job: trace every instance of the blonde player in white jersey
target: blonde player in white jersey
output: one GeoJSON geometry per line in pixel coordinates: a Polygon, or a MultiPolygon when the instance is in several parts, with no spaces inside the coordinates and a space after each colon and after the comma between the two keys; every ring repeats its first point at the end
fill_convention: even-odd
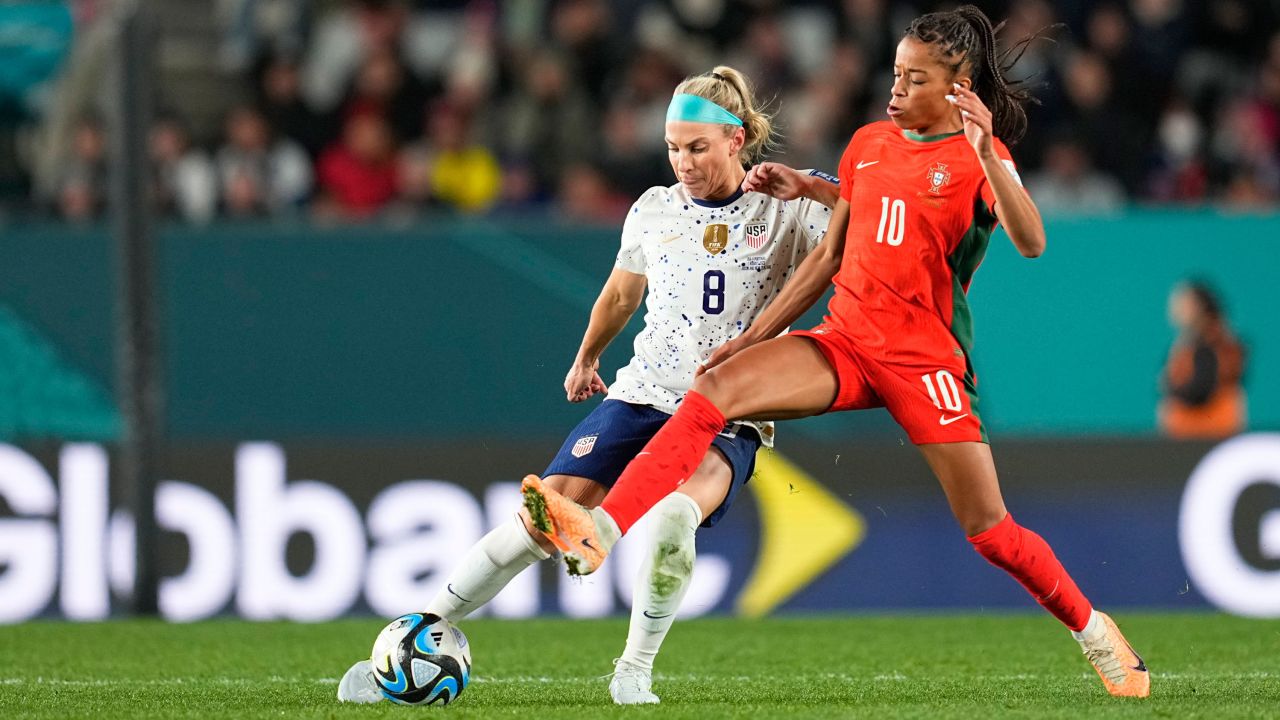
{"type": "MultiPolygon", "coordinates": [[[[723,65],[708,74],[688,78],[675,89],[665,127],[669,158],[678,183],[651,189],[635,202],[626,219],[616,265],[595,304],[581,346],[564,382],[567,400],[577,403],[606,392],[606,399],[571,432],[543,476],[543,482],[586,507],[597,506],[626,465],[668,419],[693,381],[696,369],[717,348],[747,328],[823,236],[838,193],[834,178],[820,173],[803,173],[775,163],[755,164],[772,137],[770,117],[758,108],[745,76],[723,65]],[[635,354],[610,389],[598,374],[600,355],[645,300],[645,326],[634,341],[635,354]]],[[[751,475],[758,446],[772,444],[772,424],[743,423],[727,427],[686,484],[653,507],[654,527],[634,594],[630,629],[622,657],[616,660],[610,693],[617,704],[648,704],[660,702],[651,690],[652,664],[692,578],[696,527],[716,524],[751,475]]],[[[424,611],[455,622],[489,601],[521,571],[557,550],[531,524],[523,509],[521,515],[489,532],[463,558],[424,611]]],[[[371,703],[381,699],[368,660],[353,665],[339,685],[339,700],[371,703]]]]}

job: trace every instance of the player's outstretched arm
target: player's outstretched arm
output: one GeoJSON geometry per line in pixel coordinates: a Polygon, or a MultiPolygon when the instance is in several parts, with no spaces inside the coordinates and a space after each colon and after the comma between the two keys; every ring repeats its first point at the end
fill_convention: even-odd
{"type": "Polygon", "coordinates": [[[1022,256],[1033,258],[1042,254],[1046,246],[1046,237],[1042,218],[1034,202],[997,155],[993,144],[992,114],[975,92],[957,83],[948,99],[960,111],[966,136],[978,157],[995,198],[995,214],[1022,256]]]}
{"type": "Polygon", "coordinates": [[[571,402],[581,402],[600,392],[607,392],[608,388],[598,374],[599,358],[609,344],[623,329],[642,301],[646,285],[646,279],[644,275],[615,268],[606,282],[593,307],[588,325],[578,352],[565,380],[566,397],[571,402]]]}
{"type": "Polygon", "coordinates": [[[724,344],[713,353],[699,370],[700,374],[723,362],[736,353],[759,342],[775,337],[820,299],[830,285],[841,264],[850,210],[849,202],[840,198],[834,206],[823,242],[801,262],[795,273],[779,294],[761,313],[744,333],[724,344]]]}
{"type": "Polygon", "coordinates": [[[837,185],[820,176],[802,173],[784,164],[771,162],[764,162],[752,167],[747,173],[742,184],[742,190],[758,192],[786,201],[805,198],[815,201],[829,208],[834,208],[839,198],[839,190],[837,185]]]}

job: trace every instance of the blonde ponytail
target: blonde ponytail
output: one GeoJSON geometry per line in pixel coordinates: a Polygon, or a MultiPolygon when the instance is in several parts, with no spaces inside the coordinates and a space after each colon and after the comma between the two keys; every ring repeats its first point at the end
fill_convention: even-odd
{"type": "Polygon", "coordinates": [[[751,164],[762,158],[766,151],[772,148],[774,132],[771,115],[762,108],[757,108],[752,85],[742,73],[728,66],[718,66],[709,73],[687,78],[675,89],[674,94],[689,94],[702,97],[722,107],[742,120],[745,134],[745,142],[739,153],[740,160],[745,164],[751,164]]]}

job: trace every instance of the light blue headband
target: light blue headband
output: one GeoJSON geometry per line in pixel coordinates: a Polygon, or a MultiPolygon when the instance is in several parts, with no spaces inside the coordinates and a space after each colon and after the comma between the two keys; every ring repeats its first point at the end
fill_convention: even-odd
{"type": "Polygon", "coordinates": [[[700,96],[689,94],[675,94],[672,99],[666,115],[666,122],[683,121],[743,126],[742,120],[714,102],[700,96]]]}

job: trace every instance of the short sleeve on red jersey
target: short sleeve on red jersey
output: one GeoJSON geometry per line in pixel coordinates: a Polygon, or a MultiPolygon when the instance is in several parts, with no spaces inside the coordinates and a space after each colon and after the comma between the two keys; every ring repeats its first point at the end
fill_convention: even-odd
{"type": "Polygon", "coordinates": [[[854,172],[857,160],[856,156],[861,147],[863,131],[859,129],[853,135],[842,156],[838,166],[837,173],[839,181],[839,196],[847,202],[851,201],[854,172]]]}
{"type": "MultiPolygon", "coordinates": [[[[1011,154],[1005,144],[1000,139],[994,138],[993,144],[995,151],[1005,167],[1011,174],[1020,187],[1022,183],[1011,154]]],[[[993,215],[995,214],[995,196],[987,179],[984,174],[979,185],[979,194],[993,215]]]]}

